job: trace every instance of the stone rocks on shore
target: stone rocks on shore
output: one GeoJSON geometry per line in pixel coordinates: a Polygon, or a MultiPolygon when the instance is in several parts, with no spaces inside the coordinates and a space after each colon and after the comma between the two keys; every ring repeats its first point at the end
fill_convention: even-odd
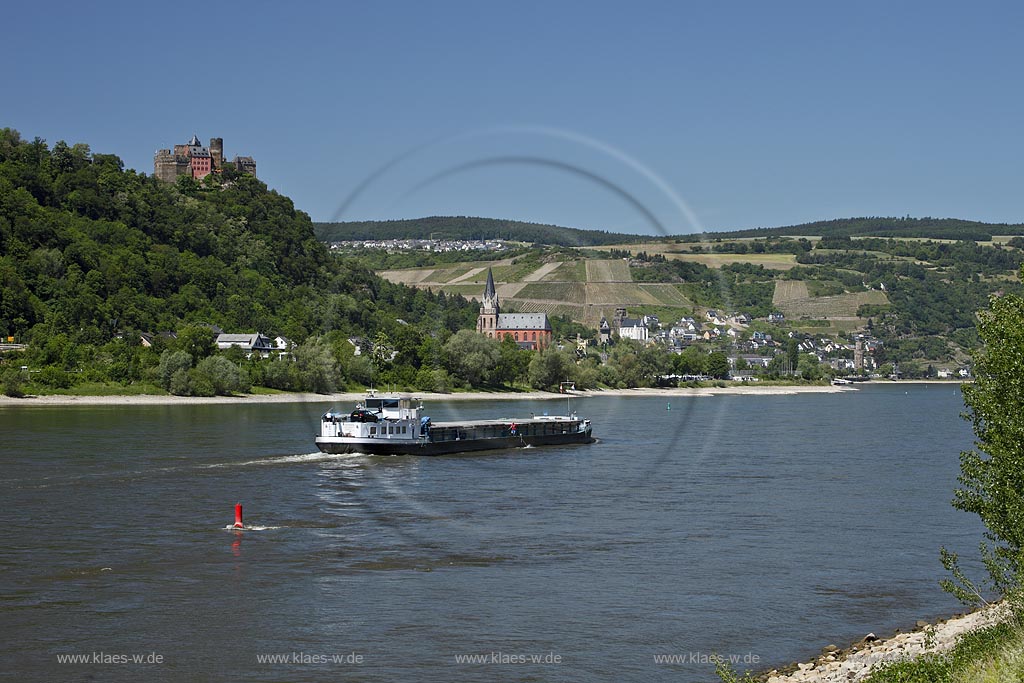
{"type": "Polygon", "coordinates": [[[951,648],[961,634],[998,623],[1008,615],[1002,605],[991,605],[977,611],[934,624],[918,621],[916,632],[900,633],[886,640],[880,640],[871,632],[849,649],[841,652],[834,644],[822,649],[823,655],[813,662],[800,663],[792,673],[769,672],[766,683],[856,683],[866,678],[877,665],[910,659],[926,653],[942,652],[951,648]]]}

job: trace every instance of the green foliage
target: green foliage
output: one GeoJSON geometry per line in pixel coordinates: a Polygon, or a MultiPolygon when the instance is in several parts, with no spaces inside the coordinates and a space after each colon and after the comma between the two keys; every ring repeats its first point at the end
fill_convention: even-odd
{"type": "Polygon", "coordinates": [[[529,364],[528,372],[529,382],[534,389],[557,390],[561,382],[570,380],[574,365],[574,361],[567,353],[554,348],[548,348],[534,355],[529,364]]]}
{"type": "Polygon", "coordinates": [[[380,239],[452,239],[474,240],[485,239],[501,239],[552,245],[575,246],[593,246],[644,241],[650,236],[568,228],[558,226],[497,219],[458,216],[454,217],[431,217],[405,220],[322,223],[316,223],[316,234],[319,239],[326,242],[367,239],[367,235],[380,239]]]}
{"type": "Polygon", "coordinates": [[[479,334],[473,330],[459,330],[444,344],[444,351],[448,372],[455,378],[471,386],[479,386],[492,383],[498,379],[496,372],[500,365],[502,356],[499,342],[479,334]]]}
{"type": "Polygon", "coordinates": [[[879,666],[865,679],[863,683],[972,683],[976,681],[1019,681],[1024,670],[1021,664],[1021,650],[1024,643],[1024,636],[1019,619],[1013,618],[997,625],[969,632],[960,637],[952,649],[942,653],[927,653],[912,660],[903,660],[879,666]],[[983,672],[1003,672],[1005,676],[984,676],[983,672]]]}
{"type": "Polygon", "coordinates": [[[1024,224],[996,224],[954,219],[920,218],[863,217],[814,222],[791,226],[772,228],[761,228],[720,233],[705,233],[702,238],[748,238],[752,237],[816,235],[834,237],[869,235],[884,237],[925,238],[988,241],[995,235],[1015,235],[1024,234],[1024,224]]]}
{"type": "Polygon", "coordinates": [[[200,360],[212,355],[217,349],[213,330],[208,325],[190,324],[179,329],[177,333],[177,347],[189,354],[193,359],[200,360]]]}
{"type": "Polygon", "coordinates": [[[340,375],[338,365],[332,353],[330,345],[321,339],[314,339],[306,342],[295,349],[295,371],[297,388],[310,392],[324,394],[334,391],[341,383],[342,379],[340,375]]]}
{"type": "Polygon", "coordinates": [[[161,386],[172,394],[181,395],[187,395],[187,373],[191,369],[193,360],[191,355],[184,351],[175,351],[165,350],[160,357],[158,367],[158,375],[161,386]]]}
{"type": "Polygon", "coordinates": [[[990,310],[982,314],[979,332],[985,348],[976,356],[974,367],[975,383],[963,386],[964,399],[976,438],[976,450],[961,453],[960,487],[955,494],[954,507],[978,515],[987,529],[981,547],[990,587],[1002,595],[1021,590],[1024,586],[1024,327],[1020,322],[1024,317],[1024,299],[1012,295],[992,299],[990,310]]]}
{"type": "Polygon", "coordinates": [[[4,395],[14,398],[19,398],[24,397],[23,387],[24,385],[24,378],[21,370],[13,367],[9,367],[0,372],[0,389],[4,395]]]}
{"type": "MultiPolygon", "coordinates": [[[[87,146],[57,143],[51,151],[41,139],[26,143],[15,130],[1,129],[0,136],[0,330],[30,344],[24,360],[33,370],[54,367],[45,377],[57,384],[67,384],[56,371],[98,373],[97,380],[140,382],[152,370],[167,388],[177,367],[162,372],[156,367],[162,350],[182,350],[198,361],[215,354],[211,324],[232,332],[281,333],[298,342],[329,333],[373,339],[386,334],[398,354],[392,372],[415,371],[423,361],[416,350],[428,334],[445,340],[450,333],[473,324],[475,308],[462,298],[416,290],[382,280],[355,259],[332,258],[315,236],[311,220],[286,199],[252,176],[225,175],[226,182],[196,183],[187,178],[171,185],[128,169],[113,155],[91,154],[87,146]],[[139,332],[157,332],[178,330],[177,341],[153,334],[154,351],[137,349],[139,332]]],[[[294,372],[271,371],[269,381],[282,386],[322,388],[340,380],[337,369],[325,373],[309,363],[294,372]]],[[[363,360],[346,369],[353,382],[371,378],[363,360]]],[[[175,387],[188,393],[187,378],[179,377],[175,387]]]]}
{"type": "Polygon", "coordinates": [[[236,364],[222,356],[210,356],[199,361],[196,366],[195,371],[197,375],[206,379],[212,387],[215,394],[220,395],[230,395],[235,393],[248,391],[251,387],[244,377],[242,372],[236,364]]]}
{"type": "Polygon", "coordinates": [[[730,367],[728,359],[726,355],[719,351],[714,351],[706,358],[706,373],[710,376],[717,379],[726,379],[729,377],[730,367]]]}

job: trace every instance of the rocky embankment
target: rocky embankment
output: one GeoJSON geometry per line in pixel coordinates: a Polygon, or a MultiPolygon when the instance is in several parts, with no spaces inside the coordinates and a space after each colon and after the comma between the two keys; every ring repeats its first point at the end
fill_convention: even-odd
{"type": "Polygon", "coordinates": [[[767,683],[856,683],[866,678],[877,665],[915,658],[926,653],[936,653],[950,649],[961,634],[995,624],[1006,617],[1006,610],[1000,605],[991,605],[977,611],[933,624],[918,622],[916,631],[898,634],[883,640],[871,634],[844,651],[833,645],[824,648],[820,657],[812,662],[797,664],[796,670],[783,672],[771,671],[766,676],[767,683]]]}

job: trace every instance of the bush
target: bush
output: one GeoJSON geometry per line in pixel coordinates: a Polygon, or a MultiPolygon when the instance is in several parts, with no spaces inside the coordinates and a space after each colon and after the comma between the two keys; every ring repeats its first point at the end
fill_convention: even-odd
{"type": "Polygon", "coordinates": [[[449,393],[451,390],[451,382],[447,372],[443,369],[434,369],[423,365],[417,373],[415,379],[415,385],[417,390],[441,393],[449,393]]]}
{"type": "Polygon", "coordinates": [[[22,389],[24,381],[21,371],[15,368],[9,368],[0,375],[0,387],[2,387],[3,394],[9,397],[16,398],[23,398],[25,395],[22,389]]]}
{"type": "Polygon", "coordinates": [[[47,366],[38,373],[36,380],[38,383],[51,388],[64,389],[70,388],[74,383],[74,378],[67,372],[55,366],[47,366]]]}
{"type": "Polygon", "coordinates": [[[172,394],[176,395],[185,396],[191,395],[191,384],[188,370],[184,368],[178,368],[172,374],[165,388],[172,394]]]}
{"type": "Polygon", "coordinates": [[[295,382],[294,363],[283,360],[274,360],[260,365],[263,372],[262,385],[266,387],[287,391],[295,389],[295,382]]]}
{"type": "MultiPolygon", "coordinates": [[[[241,371],[236,364],[221,356],[210,356],[200,361],[195,368],[195,375],[197,380],[202,379],[208,382],[215,395],[229,395],[236,392],[245,392],[250,388],[244,379],[241,371]]],[[[204,383],[203,387],[204,391],[206,387],[204,383]]]]}
{"type": "MultiPolygon", "coordinates": [[[[180,371],[188,372],[192,365],[192,356],[184,351],[174,351],[166,350],[161,354],[158,366],[158,373],[161,386],[173,394],[180,395],[188,395],[187,391],[183,392],[175,391],[172,387],[174,377],[180,371]]],[[[177,387],[181,388],[181,379],[179,376],[177,387]]]]}

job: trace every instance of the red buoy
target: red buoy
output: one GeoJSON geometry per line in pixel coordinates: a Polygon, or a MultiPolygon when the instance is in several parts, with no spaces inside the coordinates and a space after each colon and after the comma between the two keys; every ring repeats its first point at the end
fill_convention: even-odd
{"type": "Polygon", "coordinates": [[[233,527],[236,528],[243,528],[243,509],[241,503],[237,503],[235,507],[235,521],[233,527]]]}

